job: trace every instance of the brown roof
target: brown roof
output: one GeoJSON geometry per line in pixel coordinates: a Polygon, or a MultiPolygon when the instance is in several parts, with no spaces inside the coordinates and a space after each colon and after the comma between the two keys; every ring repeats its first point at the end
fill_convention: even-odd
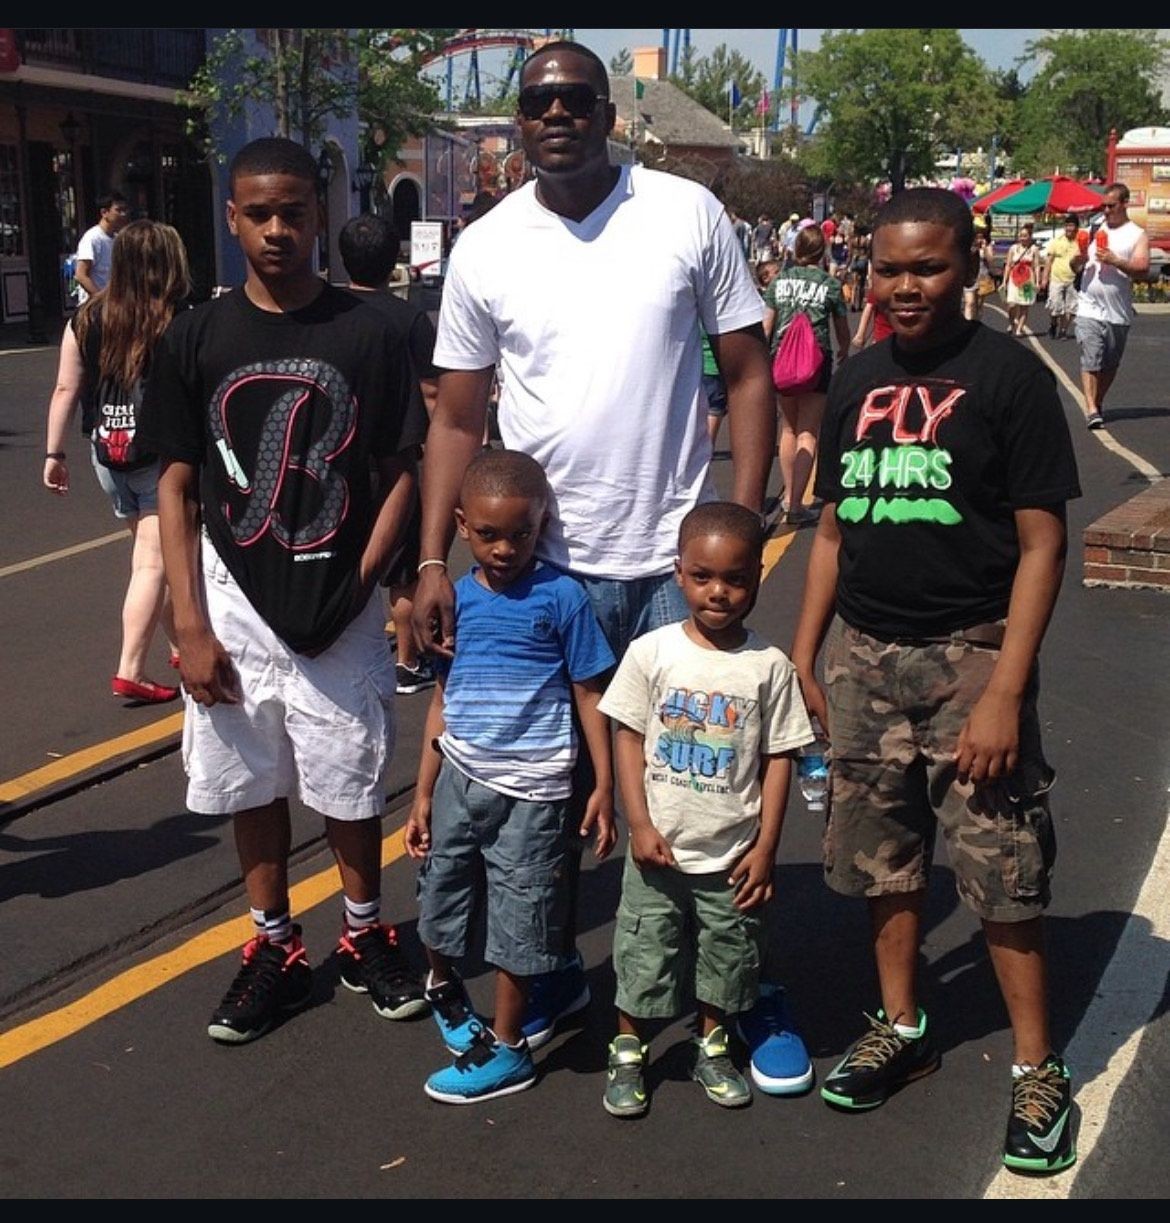
{"type": "Polygon", "coordinates": [[[643,86],[643,96],[635,102],[633,75],[610,77],[610,95],[616,107],[619,121],[628,128],[636,105],[637,111],[637,139],[641,144],[647,137],[666,146],[677,145],[737,148],[743,143],[719,117],[713,114],[670,81],[639,78],[643,86]]]}

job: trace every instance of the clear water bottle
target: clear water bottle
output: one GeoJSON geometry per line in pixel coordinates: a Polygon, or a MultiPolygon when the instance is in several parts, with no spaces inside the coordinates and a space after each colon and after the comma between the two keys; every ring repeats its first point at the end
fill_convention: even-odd
{"type": "Polygon", "coordinates": [[[815,738],[799,750],[797,765],[798,784],[809,811],[822,813],[826,808],[829,780],[830,744],[819,722],[814,719],[812,723],[815,738]]]}

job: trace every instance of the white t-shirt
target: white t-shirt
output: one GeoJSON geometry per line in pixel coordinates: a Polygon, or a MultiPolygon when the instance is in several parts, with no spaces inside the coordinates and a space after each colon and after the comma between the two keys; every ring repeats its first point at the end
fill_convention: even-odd
{"type": "Polygon", "coordinates": [[[1090,244],[1077,305],[1078,316],[1118,325],[1130,325],[1134,317],[1132,302],[1132,282],[1129,276],[1116,267],[1098,262],[1096,242],[1102,234],[1106,235],[1109,249],[1123,260],[1129,261],[1144,230],[1134,222],[1128,221],[1117,227],[1101,226],[1090,244]]]}
{"type": "MultiPolygon", "coordinates": [[[[105,287],[108,282],[111,268],[112,250],[116,235],[105,233],[100,224],[92,227],[85,232],[80,239],[76,255],[77,260],[88,260],[92,264],[89,275],[93,282],[99,289],[105,287]]],[[[88,292],[79,285],[79,302],[83,302],[89,298],[88,292]]]]}
{"type": "Polygon", "coordinates": [[[680,519],[698,502],[713,499],[705,402],[700,393],[700,326],[715,335],[761,322],[762,304],[728,217],[717,197],[695,182],[638,167],[622,167],[614,190],[588,217],[577,223],[547,209],[537,201],[533,183],[518,189],[465,231],[452,251],[444,289],[433,361],[441,368],[471,371],[499,364],[503,382],[497,420],[504,446],[531,454],[544,466],[554,496],[552,519],[537,548],[540,557],[578,574],[626,580],[664,574],[672,568],[680,519]]]}
{"type": "Polygon", "coordinates": [[[761,804],[760,768],[762,757],[796,749],[814,738],[793,666],[783,652],[749,630],[745,644],[732,651],[709,650],[691,641],[681,623],[656,629],[632,641],[599,705],[605,714],[645,736],[644,786],[651,821],[670,847],[680,871],[705,874],[730,868],[750,847],[758,833],[761,804]]]}

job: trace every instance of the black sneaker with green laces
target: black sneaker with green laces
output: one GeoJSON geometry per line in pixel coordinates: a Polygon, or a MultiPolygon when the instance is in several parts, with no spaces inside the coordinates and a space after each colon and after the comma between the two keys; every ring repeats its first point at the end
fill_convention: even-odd
{"type": "Polygon", "coordinates": [[[866,1014],[871,1029],[857,1040],[846,1055],[826,1078],[821,1090],[822,1098],[829,1104],[848,1110],[862,1110],[879,1106],[898,1088],[937,1069],[942,1062],[928,1030],[925,1013],[919,1009],[919,1036],[905,1037],[886,1019],[884,1011],[879,1010],[876,1017],[866,1014]]]}
{"type": "Polygon", "coordinates": [[[1060,1057],[1051,1053],[1039,1067],[1027,1066],[1013,1078],[1011,1110],[1006,1133],[1003,1161],[1008,1168],[1018,1171],[1044,1173],[1057,1172],[1072,1165],[1076,1159],[1071,1120],[1071,1085],[1069,1071],[1060,1057]]]}

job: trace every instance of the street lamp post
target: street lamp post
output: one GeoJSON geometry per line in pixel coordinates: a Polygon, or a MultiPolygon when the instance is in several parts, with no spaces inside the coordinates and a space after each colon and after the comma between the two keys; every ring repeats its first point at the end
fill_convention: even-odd
{"type": "Polygon", "coordinates": [[[319,242],[319,267],[327,280],[329,272],[329,243],[330,239],[329,188],[334,176],[334,163],[327,147],[323,144],[317,162],[317,183],[323,207],[324,229],[319,242]]]}
{"type": "Polygon", "coordinates": [[[371,210],[371,189],[377,175],[377,168],[366,159],[355,169],[351,188],[359,192],[359,206],[361,214],[368,214],[371,210]]]}

